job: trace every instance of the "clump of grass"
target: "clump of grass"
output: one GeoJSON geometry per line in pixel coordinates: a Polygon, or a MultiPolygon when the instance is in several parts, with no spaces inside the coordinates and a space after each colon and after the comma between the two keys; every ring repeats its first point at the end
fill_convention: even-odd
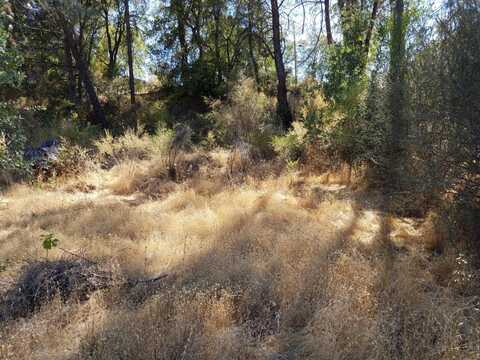
{"type": "Polygon", "coordinates": [[[95,142],[95,146],[102,162],[106,166],[110,167],[125,160],[139,160],[150,159],[156,156],[166,154],[173,135],[171,131],[167,130],[160,130],[157,134],[152,136],[146,135],[141,135],[130,128],[121,136],[115,138],[107,131],[105,136],[95,142]]]}
{"type": "Polygon", "coordinates": [[[131,194],[137,191],[139,187],[140,183],[140,179],[143,175],[145,170],[141,163],[130,161],[125,161],[117,165],[113,170],[113,181],[109,184],[109,188],[111,189],[114,194],[121,195],[126,195],[131,194]]]}

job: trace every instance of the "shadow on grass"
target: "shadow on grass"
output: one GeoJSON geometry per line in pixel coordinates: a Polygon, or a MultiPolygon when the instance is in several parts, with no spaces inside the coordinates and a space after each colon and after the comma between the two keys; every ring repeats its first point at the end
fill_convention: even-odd
{"type": "MultiPolygon", "coordinates": [[[[171,271],[178,276],[167,279],[155,288],[136,288],[129,294],[125,302],[95,334],[83,339],[80,353],[70,359],[88,357],[99,359],[108,359],[120,357],[126,359],[139,359],[208,358],[204,346],[217,353],[211,357],[222,356],[226,358],[263,358],[259,349],[260,343],[273,336],[281,339],[283,333],[300,333],[307,326],[316,307],[327,301],[324,294],[324,289],[328,280],[328,268],[342,253],[355,226],[357,213],[342,230],[332,233],[331,238],[323,238],[322,227],[318,226],[319,233],[295,234],[308,225],[309,217],[302,219],[289,218],[287,213],[275,212],[267,208],[268,196],[258,200],[256,206],[236,219],[225,224],[216,233],[212,248],[197,256],[193,256],[171,271]],[[235,343],[221,351],[219,343],[229,342],[224,337],[231,333],[235,343]],[[269,226],[273,222],[276,226],[273,235],[269,233],[269,226]],[[253,229],[264,229],[257,237],[253,229]]],[[[287,340],[280,340],[278,352],[288,353],[294,345],[287,340]]]]}

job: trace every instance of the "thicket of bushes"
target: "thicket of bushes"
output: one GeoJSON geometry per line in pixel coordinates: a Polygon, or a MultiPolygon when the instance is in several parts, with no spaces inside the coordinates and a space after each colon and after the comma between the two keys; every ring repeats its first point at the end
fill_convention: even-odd
{"type": "Polygon", "coordinates": [[[0,104],[0,186],[3,184],[7,184],[29,174],[29,166],[28,162],[24,160],[23,153],[27,139],[25,134],[21,126],[21,118],[12,109],[5,105],[0,104]]]}

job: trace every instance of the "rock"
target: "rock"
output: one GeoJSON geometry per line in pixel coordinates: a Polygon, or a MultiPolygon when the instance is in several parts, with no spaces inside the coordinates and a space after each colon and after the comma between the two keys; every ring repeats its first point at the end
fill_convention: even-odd
{"type": "Polygon", "coordinates": [[[55,139],[50,139],[43,142],[38,148],[34,148],[30,147],[25,150],[24,154],[24,158],[29,161],[31,161],[36,165],[41,164],[45,162],[54,161],[58,158],[60,142],[55,139]]]}

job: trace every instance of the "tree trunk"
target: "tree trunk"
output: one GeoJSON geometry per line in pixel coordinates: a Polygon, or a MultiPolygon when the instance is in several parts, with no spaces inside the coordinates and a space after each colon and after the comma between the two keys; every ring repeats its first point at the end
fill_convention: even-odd
{"type": "Polygon", "coordinates": [[[64,34],[64,53],[65,69],[67,76],[67,91],[69,100],[73,103],[78,103],[78,98],[76,94],[76,89],[75,78],[74,67],[72,59],[72,54],[66,34],[64,34]]]}
{"type": "Polygon", "coordinates": [[[379,5],[380,0],[374,0],[372,8],[372,10],[369,23],[367,30],[364,44],[366,55],[368,56],[369,49],[370,47],[370,43],[376,18],[377,16],[379,5]]]}
{"type": "Polygon", "coordinates": [[[85,61],[83,52],[75,42],[74,34],[73,30],[67,24],[64,29],[64,32],[66,44],[70,49],[76,64],[77,69],[79,73],[79,76],[85,88],[86,93],[88,97],[95,114],[96,119],[104,129],[108,127],[106,117],[95,90],[88,67],[85,61]]]}
{"type": "Polygon", "coordinates": [[[327,44],[329,45],[333,44],[333,40],[331,28],[330,11],[330,0],[325,0],[325,22],[327,38],[327,44]]]}
{"type": "Polygon", "coordinates": [[[117,18],[115,26],[115,31],[113,37],[110,28],[110,23],[109,10],[108,3],[104,5],[103,13],[105,32],[107,43],[108,58],[107,71],[106,75],[108,79],[113,79],[116,73],[117,61],[118,53],[122,39],[125,26],[125,21],[124,21],[119,1],[116,1],[117,11],[117,18]]]}
{"type": "Polygon", "coordinates": [[[186,38],[185,20],[184,19],[185,13],[184,4],[182,0],[172,0],[172,10],[175,15],[177,21],[177,25],[178,39],[180,46],[180,80],[184,86],[188,78],[188,46],[186,38]]]}
{"type": "Polygon", "coordinates": [[[253,36],[251,32],[250,34],[249,32],[248,37],[249,55],[251,67],[252,67],[252,71],[257,87],[260,85],[260,81],[258,65],[257,61],[255,57],[254,48],[253,36]]]}
{"type": "Polygon", "coordinates": [[[405,77],[405,40],[404,7],[404,0],[392,0],[391,4],[393,23],[391,33],[389,79],[390,77],[390,90],[389,99],[391,128],[390,141],[390,151],[392,171],[390,179],[395,190],[402,190],[400,179],[405,177],[404,169],[405,147],[408,135],[408,120],[406,116],[405,77]]]}
{"type": "Polygon", "coordinates": [[[107,41],[107,45],[108,57],[109,58],[107,68],[107,76],[109,79],[113,79],[115,70],[116,62],[116,57],[114,52],[113,49],[112,41],[110,31],[109,21],[108,8],[104,10],[105,32],[107,41]]]}
{"type": "Polygon", "coordinates": [[[286,73],[283,59],[283,55],[281,46],[280,23],[279,9],[277,0],[271,0],[272,16],[272,27],[273,37],[272,37],[274,49],[274,56],[277,78],[277,113],[284,129],[288,129],[292,123],[292,115],[288,104],[286,80],[286,73]]]}
{"type": "Polygon", "coordinates": [[[248,52],[252,69],[252,72],[254,76],[257,87],[259,87],[260,83],[258,64],[255,57],[254,44],[254,36],[253,32],[254,16],[253,1],[251,0],[248,3],[248,48],[249,46],[248,52]]]}
{"type": "Polygon", "coordinates": [[[131,103],[133,106],[136,102],[135,97],[135,82],[133,64],[133,50],[131,24],[130,17],[129,4],[129,0],[124,0],[125,12],[126,35],[127,49],[128,58],[129,78],[129,83],[131,103]]]}
{"type": "Polygon", "coordinates": [[[214,35],[215,58],[216,72],[216,86],[220,85],[222,81],[222,68],[221,64],[220,45],[219,41],[220,39],[220,21],[221,11],[220,4],[214,4],[214,11],[213,9],[215,26],[214,35]]]}

